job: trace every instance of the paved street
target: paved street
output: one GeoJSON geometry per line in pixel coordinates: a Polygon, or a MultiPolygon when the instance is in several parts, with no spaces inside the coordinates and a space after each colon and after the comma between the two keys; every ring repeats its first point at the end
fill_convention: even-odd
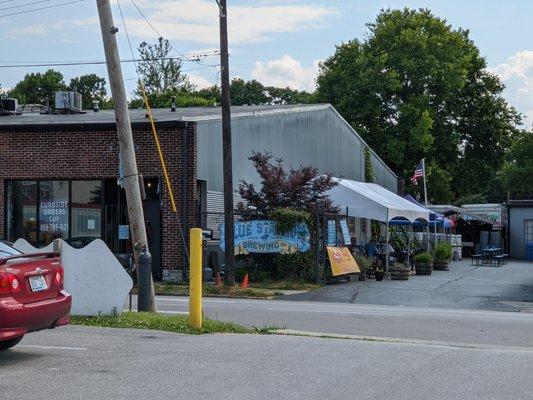
{"type": "Polygon", "coordinates": [[[470,309],[516,311],[529,308],[533,311],[533,263],[525,261],[518,261],[514,260],[501,267],[472,266],[469,259],[461,262],[454,262],[450,264],[450,271],[433,271],[432,276],[411,276],[408,281],[397,281],[385,280],[379,283],[374,280],[360,282],[340,283],[327,286],[317,291],[289,296],[283,296],[283,299],[294,300],[338,302],[365,304],[398,305],[462,309],[470,309]]]}
{"type": "MultiPolygon", "coordinates": [[[[205,298],[204,303],[204,312],[206,316],[225,321],[231,321],[250,326],[262,327],[271,326],[316,332],[431,340],[516,346],[533,346],[533,313],[494,312],[477,310],[455,310],[436,308],[369,305],[330,303],[276,301],[262,300],[230,299],[205,298]]],[[[188,299],[184,297],[158,296],[157,301],[158,311],[174,314],[186,314],[188,309],[188,299]]]]}
{"type": "Polygon", "coordinates": [[[533,349],[502,347],[498,349],[475,348],[471,349],[440,345],[396,343],[289,336],[255,335],[219,335],[189,336],[150,331],[105,329],[85,327],[69,327],[33,334],[24,339],[21,346],[0,355],[1,380],[0,385],[0,399],[32,399],[36,398],[65,400],[84,399],[263,399],[272,398],[295,399],[484,399],[530,399],[533,388],[529,366],[533,364],[533,349]]]}

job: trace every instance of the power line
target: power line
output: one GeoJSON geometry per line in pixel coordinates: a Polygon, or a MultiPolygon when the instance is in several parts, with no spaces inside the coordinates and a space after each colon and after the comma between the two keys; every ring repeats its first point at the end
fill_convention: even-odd
{"type": "Polygon", "coordinates": [[[48,2],[53,0],[39,0],[33,2],[21,4],[19,5],[11,6],[3,8],[0,8],[0,11],[8,10],[11,9],[24,7],[36,4],[38,4],[48,2]]]}
{"type": "Polygon", "coordinates": [[[13,16],[17,15],[24,14],[36,11],[59,7],[61,6],[73,4],[78,3],[85,1],[86,0],[73,0],[75,1],[71,1],[57,4],[43,7],[36,8],[28,10],[17,12],[6,14],[0,14],[0,18],[5,17],[13,16]]]}
{"type": "MultiPolygon", "coordinates": [[[[90,65],[99,65],[106,64],[106,61],[100,60],[98,61],[86,61],[64,62],[42,63],[28,63],[20,64],[0,65],[0,68],[21,68],[44,67],[69,66],[90,65]]],[[[136,59],[134,58],[121,60],[121,63],[134,63],[144,61],[160,61],[164,60],[177,59],[181,60],[181,57],[162,57],[164,58],[144,59],[136,59]]],[[[200,64],[205,68],[213,68],[218,66],[218,64],[200,64]]],[[[193,68],[188,70],[194,70],[193,68]]]]}
{"type": "MultiPolygon", "coordinates": [[[[136,3],[135,0],[130,0],[139,13],[146,22],[156,34],[158,37],[162,38],[163,36],[155,27],[141,10],[136,3]]],[[[188,61],[201,63],[201,61],[199,60],[194,60],[189,58],[175,48],[171,45],[171,49],[173,50],[179,55],[183,57],[188,60],[188,61]]]]}
{"type": "Polygon", "coordinates": [[[16,0],[2,0],[1,2],[0,0],[0,4],[11,2],[16,0]]]}

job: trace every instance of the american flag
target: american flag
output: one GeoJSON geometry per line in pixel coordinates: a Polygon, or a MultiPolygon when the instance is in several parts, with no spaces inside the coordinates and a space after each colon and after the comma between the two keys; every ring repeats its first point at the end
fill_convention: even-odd
{"type": "Polygon", "coordinates": [[[419,163],[419,164],[416,168],[413,175],[410,179],[413,184],[416,185],[417,185],[418,181],[418,177],[419,178],[424,176],[424,171],[422,163],[419,163]]]}

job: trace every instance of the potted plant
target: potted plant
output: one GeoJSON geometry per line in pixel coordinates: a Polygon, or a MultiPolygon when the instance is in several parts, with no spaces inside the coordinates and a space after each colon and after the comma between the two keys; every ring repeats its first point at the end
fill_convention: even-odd
{"type": "Polygon", "coordinates": [[[367,276],[368,273],[371,268],[373,263],[373,258],[362,255],[358,255],[356,258],[356,261],[358,265],[361,272],[358,276],[358,281],[362,281],[366,280],[367,276]]]}
{"type": "Polygon", "coordinates": [[[407,267],[403,264],[397,263],[399,264],[394,265],[390,267],[390,276],[391,280],[408,280],[409,278],[410,272],[410,268],[407,267]]]}
{"type": "Polygon", "coordinates": [[[442,242],[438,242],[434,247],[434,251],[433,270],[448,270],[449,263],[451,259],[453,247],[450,243],[442,242]]]}
{"type": "Polygon", "coordinates": [[[431,275],[433,266],[433,258],[431,254],[427,252],[416,254],[413,259],[415,266],[416,275],[431,275]]]}
{"type": "Polygon", "coordinates": [[[382,281],[384,278],[384,270],[381,266],[377,266],[375,270],[375,277],[376,281],[382,281]]]}

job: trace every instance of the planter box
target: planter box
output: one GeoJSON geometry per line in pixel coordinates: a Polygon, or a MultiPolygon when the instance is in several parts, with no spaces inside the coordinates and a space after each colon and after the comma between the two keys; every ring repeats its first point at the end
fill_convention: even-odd
{"type": "Polygon", "coordinates": [[[417,275],[431,275],[433,267],[433,264],[431,263],[415,263],[416,276],[417,275]]]}
{"type": "Polygon", "coordinates": [[[391,280],[407,280],[409,279],[410,271],[409,269],[405,268],[392,267],[390,270],[390,276],[391,280]]]}
{"type": "Polygon", "coordinates": [[[436,270],[440,270],[445,271],[449,270],[448,265],[449,267],[449,260],[441,260],[435,259],[433,262],[433,269],[436,270]]]}

